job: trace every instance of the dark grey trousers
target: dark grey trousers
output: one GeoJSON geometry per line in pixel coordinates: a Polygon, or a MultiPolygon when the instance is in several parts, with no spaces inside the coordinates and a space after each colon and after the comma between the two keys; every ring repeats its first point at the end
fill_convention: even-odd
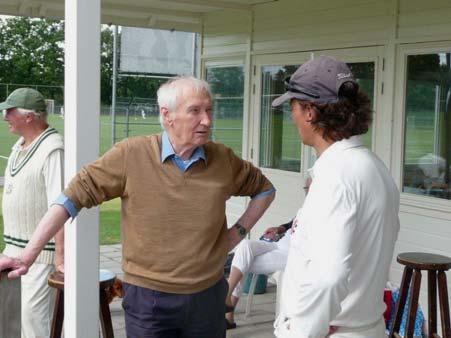
{"type": "Polygon", "coordinates": [[[227,281],[223,278],[209,289],[193,294],[174,294],[161,292],[125,283],[124,290],[123,306],[125,313],[125,319],[127,338],[225,338],[225,299],[228,288],[227,281]]]}

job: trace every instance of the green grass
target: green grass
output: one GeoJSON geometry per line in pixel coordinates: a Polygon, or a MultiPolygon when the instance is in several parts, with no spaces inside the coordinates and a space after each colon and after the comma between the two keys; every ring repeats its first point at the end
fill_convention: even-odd
{"type": "MultiPolygon", "coordinates": [[[[11,134],[8,130],[7,123],[1,120],[0,125],[0,156],[8,156],[11,150],[12,145],[18,140],[18,136],[11,134]]],[[[110,120],[109,116],[102,116],[100,122],[100,154],[102,154],[111,147],[111,133],[110,120]]],[[[49,115],[49,121],[50,125],[57,129],[60,133],[64,134],[64,120],[58,115],[49,115]]],[[[130,135],[136,135],[140,132],[144,133],[142,126],[138,126],[132,129],[130,135]]],[[[3,173],[6,167],[6,160],[0,157],[0,173],[3,173]]],[[[119,134],[124,134],[125,138],[125,133],[120,130],[119,134]]]]}
{"type": "MultiPolygon", "coordinates": [[[[241,155],[242,141],[242,120],[218,119],[215,123],[215,128],[222,128],[227,130],[221,130],[213,131],[212,138],[229,146],[238,154],[241,155]]],[[[161,128],[157,117],[151,116],[144,120],[140,117],[131,116],[129,122],[134,124],[130,124],[128,132],[125,125],[117,125],[116,130],[116,141],[127,137],[152,134],[161,132],[161,128]]],[[[100,145],[99,154],[102,155],[112,146],[111,127],[110,117],[102,115],[100,118],[100,138],[99,143],[100,145]]],[[[0,156],[6,157],[10,154],[12,145],[17,141],[18,137],[9,132],[5,121],[0,121],[0,156]]],[[[62,134],[64,134],[64,120],[58,115],[49,115],[49,124],[56,129],[62,134]]],[[[6,167],[7,159],[0,157],[0,176],[2,176],[6,167]]],[[[117,116],[117,122],[125,122],[125,116],[117,116]]]]}
{"type": "MultiPolygon", "coordinates": [[[[8,130],[7,123],[4,121],[0,121],[0,156],[2,156],[7,157],[11,151],[11,148],[17,138],[17,137],[11,134],[8,130]]],[[[6,167],[7,161],[4,157],[0,157],[0,177],[1,175],[2,177],[6,167]]]]}
{"type": "MultiPolygon", "coordinates": [[[[0,208],[0,235],[1,233],[0,240],[0,252],[2,252],[4,248],[3,235],[3,223],[2,208],[0,208]]],[[[3,189],[4,188],[0,187],[0,203],[1,205],[3,194],[3,189]]]]}
{"type": "MultiPolygon", "coordinates": [[[[100,206],[100,244],[114,244],[120,242],[120,200],[116,199],[105,203],[100,206]]],[[[237,154],[241,154],[242,124],[242,120],[217,120],[215,128],[227,128],[227,130],[219,130],[214,133],[214,138],[220,142],[226,143],[233,148],[237,154]]],[[[128,132],[124,125],[118,125],[116,129],[116,139],[121,139],[127,137],[157,133],[161,131],[157,117],[149,117],[144,120],[140,117],[131,116],[129,122],[138,124],[129,126],[128,132]],[[144,125],[139,123],[154,124],[152,125],[144,125]]],[[[103,154],[110,148],[112,143],[110,117],[108,116],[101,116],[100,123],[100,148],[99,153],[103,154]]],[[[10,133],[8,130],[6,122],[0,121],[0,156],[8,156],[11,150],[12,145],[17,141],[18,137],[10,133]]],[[[63,134],[64,130],[64,120],[58,115],[51,115],[49,118],[49,124],[63,134]]],[[[6,167],[6,160],[0,157],[0,176],[2,176],[6,167]]],[[[0,211],[0,234],[3,234],[3,218],[0,211]]],[[[0,252],[4,247],[3,239],[0,235],[0,252]]],[[[117,117],[117,122],[125,122],[125,117],[117,117]]],[[[3,192],[3,188],[0,188],[0,204],[3,192]]]]}
{"type": "Polygon", "coordinates": [[[99,233],[100,241],[100,245],[109,244],[114,244],[119,243],[121,238],[120,215],[120,198],[115,199],[104,203],[100,206],[100,215],[99,226],[100,235],[99,233]]]}
{"type": "MultiPolygon", "coordinates": [[[[120,199],[115,199],[104,203],[100,207],[100,232],[99,236],[101,245],[108,244],[115,244],[120,242],[121,235],[120,232],[120,199]]],[[[0,252],[2,252],[4,248],[3,236],[3,222],[2,211],[0,207],[0,252]]],[[[3,192],[3,188],[0,187],[0,205],[2,200],[3,192]]]]}

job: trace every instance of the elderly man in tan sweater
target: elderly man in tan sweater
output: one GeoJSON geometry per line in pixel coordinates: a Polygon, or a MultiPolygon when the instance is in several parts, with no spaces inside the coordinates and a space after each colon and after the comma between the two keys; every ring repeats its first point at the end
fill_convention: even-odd
{"type": "Polygon", "coordinates": [[[160,120],[165,131],[161,134],[131,138],[120,142],[95,162],[83,168],[70,183],[57,202],[42,219],[36,232],[20,257],[0,259],[0,270],[13,267],[10,277],[24,275],[49,238],[53,236],[69,217],[75,217],[80,208],[98,205],[107,200],[118,197],[122,199],[123,267],[125,274],[124,303],[127,337],[202,338],[217,338],[225,336],[224,302],[228,286],[222,274],[227,252],[238,244],[266,210],[274,198],[275,190],[258,168],[236,156],[230,148],[209,141],[209,131],[212,121],[212,100],[208,83],[188,76],[171,80],[159,88],[158,97],[160,120]],[[245,212],[232,227],[228,228],[225,213],[225,203],[232,196],[248,196],[252,198],[245,212]]]}

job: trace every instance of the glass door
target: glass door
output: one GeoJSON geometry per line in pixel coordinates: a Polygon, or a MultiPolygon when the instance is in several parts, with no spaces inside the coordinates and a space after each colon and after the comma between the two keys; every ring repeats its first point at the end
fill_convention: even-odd
{"type": "MultiPolygon", "coordinates": [[[[323,51],[308,53],[257,56],[254,61],[256,65],[254,83],[256,89],[253,98],[253,109],[251,118],[253,130],[253,140],[254,156],[253,160],[255,164],[261,167],[266,176],[275,184],[277,191],[277,197],[271,208],[278,214],[287,215],[281,221],[294,217],[297,210],[303,201],[302,186],[307,175],[307,171],[313,164],[316,158],[314,152],[310,147],[302,145],[296,128],[291,120],[291,112],[289,102],[280,107],[273,108],[271,104],[274,99],[285,92],[284,79],[292,75],[301,64],[312,58],[322,55],[329,55],[347,62],[362,90],[366,92],[372,101],[375,111],[377,106],[376,94],[379,52],[379,48],[364,48],[358,49],[323,51]]],[[[373,148],[373,127],[362,137],[366,146],[373,148]]]]}
{"type": "Polygon", "coordinates": [[[244,95],[244,70],[242,65],[211,66],[207,64],[206,71],[206,81],[210,84],[213,96],[213,125],[211,129],[211,140],[222,143],[233,149],[238,156],[242,157],[244,95]]]}
{"type": "Polygon", "coordinates": [[[285,103],[282,107],[272,108],[271,104],[273,100],[285,92],[284,79],[294,73],[299,65],[293,65],[273,66],[261,66],[261,92],[260,96],[261,106],[259,166],[263,168],[269,168],[296,172],[300,172],[300,166],[301,146],[296,128],[291,121],[291,113],[289,103],[285,103]]]}
{"type": "MultiPolygon", "coordinates": [[[[271,102],[285,92],[284,79],[292,75],[300,65],[311,57],[326,55],[336,57],[348,63],[361,89],[367,93],[373,105],[374,111],[376,111],[376,104],[375,95],[376,91],[377,55],[352,56],[351,50],[349,55],[344,55],[343,51],[338,52],[332,51],[322,51],[309,54],[307,59],[305,54],[300,54],[298,59],[291,62],[282,62],[270,64],[267,56],[261,58],[262,64],[258,66],[257,85],[259,89],[256,94],[254,99],[259,101],[257,106],[259,110],[254,117],[254,124],[258,124],[254,133],[255,145],[258,150],[258,165],[263,168],[273,169],[294,172],[305,172],[308,163],[302,163],[303,153],[306,157],[303,161],[310,162],[308,154],[312,152],[302,146],[296,129],[291,120],[291,113],[288,101],[281,107],[272,108],[271,102]]],[[[373,126],[370,130],[362,136],[365,145],[371,149],[373,145],[373,126]]]]}

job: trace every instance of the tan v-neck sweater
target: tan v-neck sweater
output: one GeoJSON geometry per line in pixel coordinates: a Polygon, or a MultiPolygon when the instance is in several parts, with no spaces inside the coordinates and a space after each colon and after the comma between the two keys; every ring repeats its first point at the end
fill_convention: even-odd
{"type": "Polygon", "coordinates": [[[169,160],[161,163],[161,142],[159,134],[128,139],[117,144],[95,162],[83,168],[70,183],[64,194],[72,200],[78,209],[94,206],[112,198],[121,197],[122,203],[121,213],[123,256],[122,266],[125,273],[125,281],[132,284],[164,292],[185,294],[201,291],[213,285],[221,278],[228,247],[225,207],[226,201],[232,196],[252,196],[272,188],[271,184],[257,168],[233,154],[232,150],[223,145],[210,142],[204,146],[207,161],[198,161],[183,173],[169,160]]]}

